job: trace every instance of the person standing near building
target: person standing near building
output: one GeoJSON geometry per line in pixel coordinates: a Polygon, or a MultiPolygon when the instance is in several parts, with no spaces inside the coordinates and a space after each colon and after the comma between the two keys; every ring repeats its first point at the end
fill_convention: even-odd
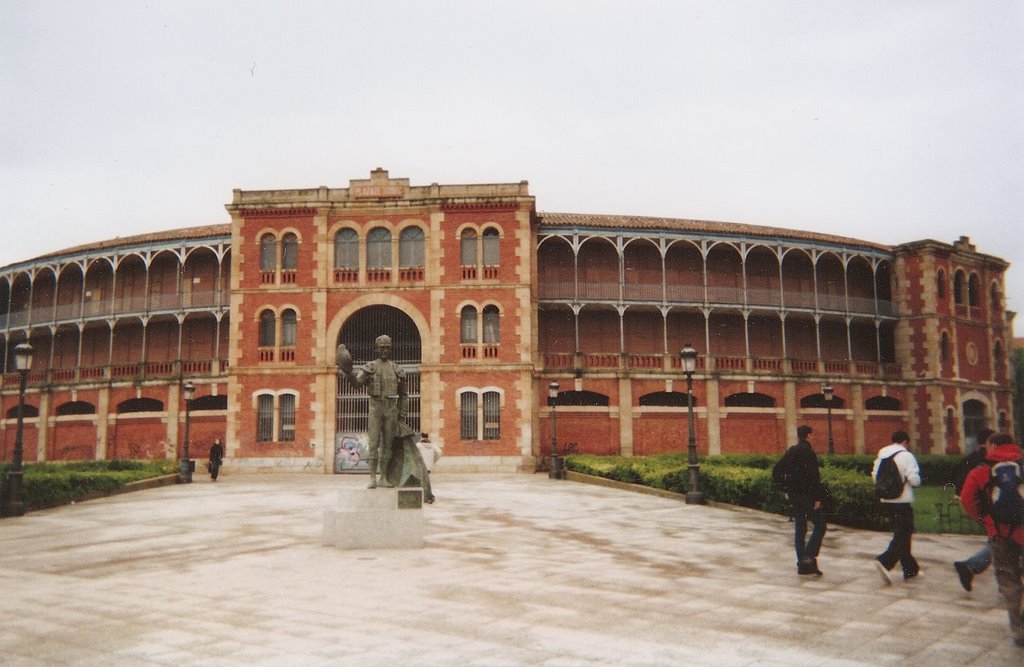
{"type": "Polygon", "coordinates": [[[998,588],[1007,608],[1010,628],[1017,646],[1024,646],[1024,610],[1022,606],[1024,587],[1022,580],[1022,558],[1024,554],[1024,524],[1021,475],[1024,464],[1020,448],[1008,434],[996,433],[989,438],[991,446],[986,463],[976,467],[967,475],[960,498],[962,507],[969,516],[982,522],[988,535],[998,588]],[[997,485],[989,485],[997,465],[1000,469],[994,481],[1003,480],[997,485]]]}
{"type": "Polygon", "coordinates": [[[818,458],[809,441],[812,430],[810,426],[802,425],[797,430],[798,442],[789,448],[773,469],[773,480],[786,491],[791,504],[794,523],[794,543],[797,560],[797,572],[801,575],[821,575],[817,560],[826,530],[826,522],[821,508],[825,498],[825,489],[820,479],[818,458]],[[806,539],[808,520],[814,525],[810,537],[806,539]]]}
{"type": "Polygon", "coordinates": [[[891,457],[903,482],[901,494],[895,497],[881,499],[890,519],[893,535],[887,549],[875,558],[875,564],[884,582],[888,585],[892,583],[890,570],[899,562],[902,568],[904,580],[909,580],[919,575],[919,564],[912,555],[911,541],[914,530],[913,497],[913,488],[921,485],[920,469],[915,457],[908,449],[909,437],[905,431],[896,431],[892,437],[892,443],[882,448],[878,453],[873,465],[872,476],[877,484],[880,467],[884,460],[891,457]]]}
{"type": "MultiPolygon", "coordinates": [[[[417,448],[420,454],[424,464],[428,478],[429,478],[433,465],[443,454],[442,448],[434,442],[430,441],[427,433],[421,433],[421,439],[417,444],[417,448]]],[[[437,498],[432,494],[432,483],[428,480],[424,487],[431,489],[429,496],[424,501],[432,504],[437,498]]]]}
{"type": "Polygon", "coordinates": [[[224,450],[223,446],[219,437],[217,437],[211,446],[208,459],[210,476],[212,481],[217,481],[220,468],[223,462],[224,450]]]}
{"type": "MultiPolygon", "coordinates": [[[[977,435],[977,448],[971,452],[956,466],[954,484],[956,496],[960,497],[967,475],[976,467],[986,461],[988,439],[996,432],[991,429],[983,428],[977,435]]],[[[985,571],[991,565],[991,550],[987,541],[982,548],[967,559],[960,561],[955,561],[953,565],[962,586],[969,593],[972,589],[972,583],[975,576],[985,571]]]]}

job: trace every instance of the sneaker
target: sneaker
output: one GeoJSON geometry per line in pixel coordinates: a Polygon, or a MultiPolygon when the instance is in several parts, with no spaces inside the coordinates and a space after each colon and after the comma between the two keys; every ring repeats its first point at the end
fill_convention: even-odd
{"type": "Polygon", "coordinates": [[[882,563],[876,559],[874,563],[885,585],[892,585],[892,579],[891,574],[888,569],[886,569],[882,563]]]}
{"type": "Polygon", "coordinates": [[[969,592],[972,590],[972,581],[974,575],[965,562],[953,562],[953,565],[958,575],[960,583],[965,590],[969,592]]]}

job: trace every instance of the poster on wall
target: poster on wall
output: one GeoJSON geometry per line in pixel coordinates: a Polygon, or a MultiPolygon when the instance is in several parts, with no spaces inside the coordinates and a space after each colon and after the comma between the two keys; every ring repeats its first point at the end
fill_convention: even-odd
{"type": "Polygon", "coordinates": [[[368,472],[367,458],[368,454],[368,433],[337,433],[335,444],[335,458],[334,473],[351,473],[368,472]]]}

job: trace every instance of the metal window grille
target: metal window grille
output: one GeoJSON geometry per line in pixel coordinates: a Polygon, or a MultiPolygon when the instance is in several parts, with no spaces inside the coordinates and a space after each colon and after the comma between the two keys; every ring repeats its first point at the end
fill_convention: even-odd
{"type": "Polygon", "coordinates": [[[274,403],[274,397],[269,394],[263,394],[258,396],[257,401],[257,441],[264,442],[268,442],[273,440],[274,403]]]}
{"type": "Polygon", "coordinates": [[[465,392],[461,394],[460,409],[460,440],[477,440],[478,434],[477,394],[472,392],[465,392]]]}
{"type": "Polygon", "coordinates": [[[284,442],[290,442],[295,440],[295,396],[290,394],[284,394],[279,397],[279,441],[284,442]]]}
{"type": "Polygon", "coordinates": [[[371,230],[367,236],[367,267],[371,269],[391,268],[391,234],[386,228],[378,227],[371,230]]]}
{"type": "Polygon", "coordinates": [[[497,392],[485,392],[483,395],[483,440],[500,440],[500,394],[497,392]]]}

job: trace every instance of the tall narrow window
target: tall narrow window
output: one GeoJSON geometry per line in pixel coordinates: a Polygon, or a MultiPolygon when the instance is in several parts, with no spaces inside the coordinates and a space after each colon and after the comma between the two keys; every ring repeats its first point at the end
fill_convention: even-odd
{"type": "Polygon", "coordinates": [[[460,239],[460,261],[462,268],[462,280],[475,280],[477,276],[478,253],[477,244],[477,236],[475,230],[467,229],[462,232],[460,239]]]}
{"type": "Polygon", "coordinates": [[[274,347],[276,339],[276,321],[275,314],[270,310],[265,310],[261,312],[259,320],[259,347],[274,347]]]}
{"type": "Polygon", "coordinates": [[[295,396],[292,394],[283,394],[279,396],[279,441],[284,442],[291,442],[295,440],[295,396]]]}
{"type": "Polygon", "coordinates": [[[482,235],[483,257],[483,264],[486,266],[497,266],[500,262],[500,240],[499,231],[492,227],[485,230],[482,235]]]}
{"type": "Polygon", "coordinates": [[[994,282],[990,288],[990,302],[992,314],[996,316],[1000,315],[1001,304],[1001,300],[998,285],[994,282]]]}
{"type": "Polygon", "coordinates": [[[273,234],[267,233],[260,238],[260,272],[274,272],[277,268],[277,241],[273,234]]]}
{"type": "Polygon", "coordinates": [[[257,398],[257,441],[262,442],[268,442],[273,440],[274,404],[274,397],[270,394],[260,394],[257,398]]]}
{"type": "Polygon", "coordinates": [[[282,270],[295,271],[298,267],[298,237],[293,233],[284,234],[281,245],[281,264],[282,270]]]}
{"type": "Polygon", "coordinates": [[[937,273],[936,284],[937,291],[937,295],[939,299],[946,299],[946,276],[944,271],[940,269],[937,273]]]}
{"type": "Polygon", "coordinates": [[[371,229],[367,236],[367,267],[371,269],[385,269],[391,267],[391,236],[390,231],[382,227],[371,229]]]}
{"type": "Polygon", "coordinates": [[[500,342],[500,314],[496,305],[489,305],[483,308],[483,343],[488,344],[496,344],[500,342]]]}
{"type": "Polygon", "coordinates": [[[477,394],[471,391],[467,391],[461,394],[460,407],[460,440],[476,440],[478,431],[477,398],[477,394]]]}
{"type": "Polygon", "coordinates": [[[977,274],[972,273],[969,277],[968,282],[968,302],[971,307],[978,307],[980,304],[980,286],[977,274]]]}
{"type": "Polygon", "coordinates": [[[344,228],[336,234],[334,242],[334,268],[337,270],[358,270],[359,266],[359,251],[358,236],[355,230],[348,228],[344,228]]]}
{"type": "Polygon", "coordinates": [[[940,359],[943,364],[948,363],[950,356],[950,339],[948,333],[942,332],[940,340],[940,359]]]}
{"type": "Polygon", "coordinates": [[[460,341],[464,344],[472,344],[478,342],[477,325],[477,311],[475,307],[471,306],[465,306],[461,312],[461,328],[460,341]]]}
{"type": "Polygon", "coordinates": [[[953,293],[954,303],[960,305],[965,302],[965,276],[963,271],[958,271],[954,274],[953,285],[953,293]]]}
{"type": "Polygon", "coordinates": [[[424,235],[423,230],[418,227],[409,227],[400,232],[399,243],[399,264],[400,268],[418,268],[425,266],[424,235]]]}
{"type": "Polygon", "coordinates": [[[297,315],[295,311],[291,309],[287,309],[282,312],[281,319],[281,345],[284,347],[294,347],[296,343],[297,315]]]}
{"type": "Polygon", "coordinates": [[[497,392],[484,392],[483,397],[483,440],[496,440],[500,439],[500,394],[497,392]]]}

